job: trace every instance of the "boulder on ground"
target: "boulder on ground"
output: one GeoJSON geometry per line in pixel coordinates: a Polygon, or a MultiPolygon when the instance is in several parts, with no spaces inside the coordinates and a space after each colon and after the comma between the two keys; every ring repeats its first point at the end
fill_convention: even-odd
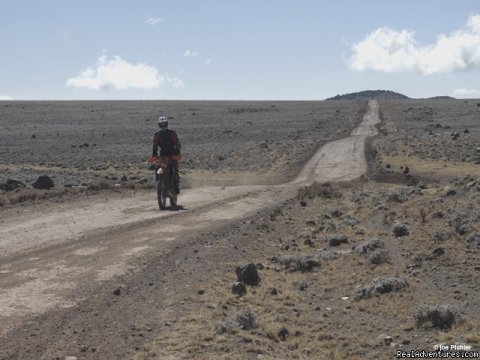
{"type": "Polygon", "coordinates": [[[231,292],[234,294],[240,296],[241,296],[247,293],[246,286],[241,282],[236,282],[232,285],[231,292]]]}
{"type": "Polygon", "coordinates": [[[54,187],[54,183],[52,179],[49,176],[45,175],[41,175],[32,185],[33,187],[37,189],[47,189],[47,190],[54,187]]]}
{"type": "Polygon", "coordinates": [[[251,285],[255,286],[259,284],[260,282],[260,277],[257,270],[256,265],[252,263],[248,263],[250,264],[243,265],[236,268],[236,274],[239,282],[241,282],[247,285],[251,285]]]}

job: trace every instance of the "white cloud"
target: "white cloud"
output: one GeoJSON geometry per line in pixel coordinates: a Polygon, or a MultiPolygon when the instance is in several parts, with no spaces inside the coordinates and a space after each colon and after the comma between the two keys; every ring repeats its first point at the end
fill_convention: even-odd
{"type": "Polygon", "coordinates": [[[480,98],[480,90],[476,89],[456,89],[452,94],[453,97],[466,99],[471,98],[469,99],[476,98],[480,98]]]}
{"type": "Polygon", "coordinates": [[[131,88],[144,89],[153,89],[165,84],[170,85],[175,88],[184,87],[183,81],[176,77],[170,78],[166,73],[161,75],[156,68],[142,63],[132,64],[118,56],[115,56],[109,59],[104,53],[98,60],[95,66],[90,66],[75,77],[68,79],[66,83],[67,86],[97,90],[106,90],[110,89],[119,90],[123,90],[131,88]]]}
{"type": "Polygon", "coordinates": [[[480,15],[474,15],[469,18],[466,25],[461,29],[455,31],[448,35],[440,34],[434,44],[420,45],[415,39],[415,32],[410,30],[397,31],[386,27],[380,28],[367,35],[365,39],[353,45],[353,54],[350,59],[349,66],[353,69],[359,71],[370,70],[389,73],[405,71],[415,71],[425,75],[458,71],[480,68],[480,15]]]}
{"type": "Polygon", "coordinates": [[[0,95],[0,101],[4,101],[15,100],[10,96],[4,95],[0,95]]]}
{"type": "Polygon", "coordinates": [[[205,64],[209,64],[213,61],[212,60],[208,58],[205,60],[205,64]]]}
{"type": "Polygon", "coordinates": [[[197,51],[193,50],[187,50],[184,52],[184,56],[187,57],[195,57],[199,55],[197,51]]]}
{"type": "Polygon", "coordinates": [[[155,18],[150,18],[146,20],[146,23],[152,26],[154,26],[162,22],[163,22],[163,18],[159,17],[155,18]]]}
{"type": "Polygon", "coordinates": [[[176,77],[169,77],[169,75],[167,74],[165,74],[165,78],[166,82],[174,88],[184,88],[185,86],[183,82],[180,78],[176,77]]]}

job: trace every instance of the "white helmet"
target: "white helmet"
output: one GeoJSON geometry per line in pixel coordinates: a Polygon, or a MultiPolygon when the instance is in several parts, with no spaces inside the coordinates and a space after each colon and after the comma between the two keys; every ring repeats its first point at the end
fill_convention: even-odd
{"type": "Polygon", "coordinates": [[[168,126],[168,118],[165,116],[160,116],[158,120],[159,127],[162,129],[166,129],[168,126]]]}

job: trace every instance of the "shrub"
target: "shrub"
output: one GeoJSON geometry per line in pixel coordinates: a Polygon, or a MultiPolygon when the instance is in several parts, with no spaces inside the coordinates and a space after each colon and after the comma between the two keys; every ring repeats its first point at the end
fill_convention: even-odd
{"type": "Polygon", "coordinates": [[[330,184],[328,183],[321,184],[317,183],[313,183],[312,185],[300,188],[297,192],[297,199],[302,199],[307,198],[312,199],[316,197],[327,199],[338,198],[342,196],[340,192],[330,184]]]}
{"type": "Polygon", "coordinates": [[[255,328],[257,325],[257,318],[254,312],[251,312],[253,311],[247,309],[236,314],[236,321],[242,330],[249,330],[255,328]]]}
{"type": "Polygon", "coordinates": [[[321,266],[319,260],[308,255],[295,255],[291,256],[288,256],[281,258],[278,260],[286,269],[290,269],[292,271],[298,271],[305,272],[313,270],[313,268],[321,266]]]}
{"type": "Polygon", "coordinates": [[[408,286],[407,281],[403,278],[395,278],[382,278],[374,280],[372,283],[366,286],[358,288],[355,295],[356,300],[366,299],[371,297],[375,295],[379,295],[388,293],[392,292],[396,292],[408,286]]]}
{"type": "Polygon", "coordinates": [[[357,245],[355,248],[356,251],[361,254],[366,254],[371,252],[375,250],[376,249],[383,248],[385,243],[381,240],[377,238],[373,238],[366,241],[361,244],[357,245]]]}
{"type": "Polygon", "coordinates": [[[376,250],[370,254],[368,258],[368,262],[373,265],[378,265],[386,263],[390,263],[391,260],[389,255],[387,251],[385,250],[376,250]]]}
{"type": "Polygon", "coordinates": [[[417,327],[423,326],[428,323],[434,328],[445,330],[451,329],[452,326],[460,321],[460,317],[457,310],[449,305],[444,305],[434,306],[424,305],[418,309],[415,318],[417,327]]]}

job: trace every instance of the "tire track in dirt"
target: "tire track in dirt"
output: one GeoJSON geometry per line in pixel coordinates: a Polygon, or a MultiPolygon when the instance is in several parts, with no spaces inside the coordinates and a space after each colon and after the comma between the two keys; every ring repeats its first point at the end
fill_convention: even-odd
{"type": "Polygon", "coordinates": [[[179,239],[197,234],[249,215],[288,198],[300,187],[316,182],[352,180],[366,173],[365,144],[368,137],[376,134],[375,124],[379,122],[377,101],[370,101],[362,122],[352,133],[350,137],[327,143],[316,153],[292,182],[276,186],[240,186],[199,188],[184,191],[179,199],[181,204],[188,204],[188,209],[176,212],[159,212],[155,208],[155,200],[152,193],[144,193],[136,196],[93,203],[87,201],[73,204],[63,204],[47,213],[30,212],[8,216],[0,230],[0,334],[6,334],[9,330],[54,307],[71,307],[82,300],[81,288],[93,282],[101,283],[110,280],[116,276],[134,272],[140,265],[140,255],[162,252],[166,244],[179,239]]]}

